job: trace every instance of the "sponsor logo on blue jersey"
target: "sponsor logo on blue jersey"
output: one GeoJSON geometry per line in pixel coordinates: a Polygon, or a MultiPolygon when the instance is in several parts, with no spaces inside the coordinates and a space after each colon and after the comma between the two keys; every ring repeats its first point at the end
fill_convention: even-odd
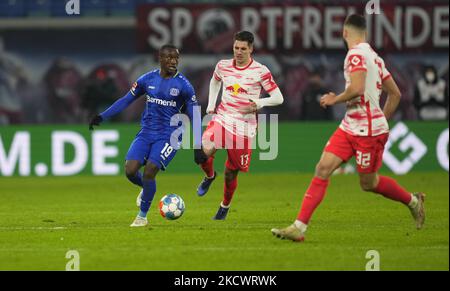
{"type": "Polygon", "coordinates": [[[170,100],[164,100],[152,97],[151,97],[147,95],[147,102],[150,103],[154,103],[163,106],[177,107],[177,105],[176,101],[170,100]]]}
{"type": "Polygon", "coordinates": [[[170,95],[175,97],[179,95],[180,94],[180,90],[176,88],[171,88],[170,91],[170,95]]]}

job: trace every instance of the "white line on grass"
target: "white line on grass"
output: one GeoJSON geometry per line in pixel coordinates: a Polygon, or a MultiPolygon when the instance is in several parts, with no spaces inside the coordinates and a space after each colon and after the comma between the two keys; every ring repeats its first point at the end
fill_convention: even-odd
{"type": "Polygon", "coordinates": [[[12,230],[63,230],[68,228],[66,227],[0,227],[0,231],[3,230],[7,230],[5,231],[12,230]]]}

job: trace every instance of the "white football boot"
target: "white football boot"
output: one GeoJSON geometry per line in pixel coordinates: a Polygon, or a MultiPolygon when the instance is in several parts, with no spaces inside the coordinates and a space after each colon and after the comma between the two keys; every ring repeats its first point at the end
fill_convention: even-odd
{"type": "Polygon", "coordinates": [[[283,239],[287,239],[291,240],[295,242],[303,242],[305,238],[304,233],[293,224],[283,229],[272,229],[271,231],[273,235],[279,238],[283,239]]]}
{"type": "Polygon", "coordinates": [[[424,207],[425,195],[426,194],[418,192],[420,193],[413,193],[413,195],[417,198],[418,202],[416,206],[413,208],[409,207],[409,208],[414,219],[416,223],[416,227],[419,231],[423,227],[425,220],[425,211],[424,207]]]}
{"type": "Polygon", "coordinates": [[[142,218],[144,217],[137,216],[133,222],[130,226],[131,227],[143,227],[147,225],[148,223],[148,222],[147,218],[142,218]]]}

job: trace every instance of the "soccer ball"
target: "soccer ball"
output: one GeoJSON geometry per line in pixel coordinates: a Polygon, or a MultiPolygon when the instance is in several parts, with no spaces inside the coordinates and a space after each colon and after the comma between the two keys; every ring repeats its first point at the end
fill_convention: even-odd
{"type": "Polygon", "coordinates": [[[160,201],[159,206],[160,214],[165,218],[169,220],[175,220],[181,217],[183,214],[185,210],[185,205],[183,200],[179,195],[173,194],[168,194],[163,197],[160,201]]]}

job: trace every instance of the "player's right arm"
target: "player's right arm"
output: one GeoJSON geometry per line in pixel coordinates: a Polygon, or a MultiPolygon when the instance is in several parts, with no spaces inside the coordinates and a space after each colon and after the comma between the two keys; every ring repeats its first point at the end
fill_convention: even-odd
{"type": "Polygon", "coordinates": [[[213,77],[211,78],[209,90],[208,105],[206,112],[208,114],[213,114],[215,111],[217,99],[222,85],[222,78],[220,74],[219,65],[219,63],[218,63],[213,74],[213,77]]]}
{"type": "Polygon", "coordinates": [[[367,67],[365,58],[362,54],[356,53],[347,57],[346,66],[348,70],[350,78],[350,84],[346,87],[345,91],[338,95],[332,92],[328,93],[321,97],[320,101],[320,105],[324,108],[337,104],[346,102],[361,96],[365,93],[366,80],[367,76],[367,67]]]}
{"type": "Polygon", "coordinates": [[[401,97],[401,93],[394,79],[390,75],[383,81],[382,86],[382,90],[387,93],[387,99],[384,107],[383,110],[385,117],[389,120],[394,114],[400,102],[401,97]]]}
{"type": "Polygon", "coordinates": [[[125,109],[132,103],[145,93],[145,86],[143,80],[143,76],[134,83],[130,91],[124,96],[111,105],[110,107],[103,112],[97,115],[92,118],[89,124],[89,130],[93,130],[94,125],[97,126],[102,122],[121,112],[125,109]]]}

